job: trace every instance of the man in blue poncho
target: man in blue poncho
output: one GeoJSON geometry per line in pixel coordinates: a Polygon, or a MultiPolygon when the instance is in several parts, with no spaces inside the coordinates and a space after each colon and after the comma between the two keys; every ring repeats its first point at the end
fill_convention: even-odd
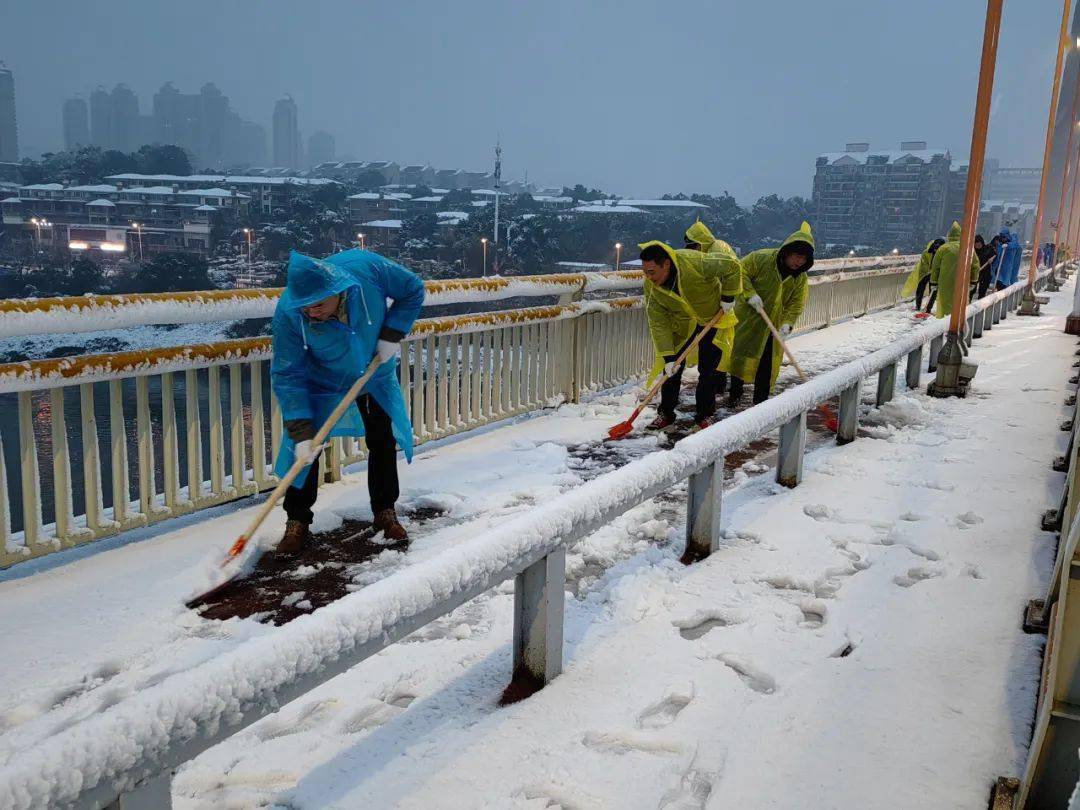
{"type": "Polygon", "coordinates": [[[329,435],[333,436],[364,436],[368,450],[368,486],[375,529],[391,540],[408,539],[394,509],[399,493],[395,442],[412,461],[413,436],[397,374],[399,345],[419,314],[425,295],[424,283],[414,273],[376,253],[354,249],[321,260],[291,252],[285,290],[278,302],[272,322],[273,356],[270,373],[286,430],[275,464],[275,472],[282,476],[297,458],[310,459],[310,465],[289,487],[283,500],[287,519],[285,534],[277,549],[279,553],[296,553],[308,539],[319,478],[319,454],[310,442],[340,400],[377,354],[384,361],[329,435]]]}

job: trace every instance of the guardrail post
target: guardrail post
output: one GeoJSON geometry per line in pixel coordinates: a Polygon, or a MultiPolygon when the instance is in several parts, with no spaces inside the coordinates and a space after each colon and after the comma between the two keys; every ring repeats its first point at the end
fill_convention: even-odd
{"type": "Polygon", "coordinates": [[[858,425],[858,410],[860,402],[860,385],[857,383],[841,392],[839,405],[838,424],[836,439],[837,444],[842,445],[855,441],[858,425]]]}
{"type": "Polygon", "coordinates": [[[906,385],[909,390],[918,390],[921,382],[921,372],[923,352],[922,345],[910,352],[907,357],[906,374],[906,385]]]}
{"type": "Polygon", "coordinates": [[[113,802],[107,806],[104,810],[171,810],[171,786],[172,776],[170,772],[158,775],[140,783],[130,790],[123,793],[113,802]]]}
{"type": "Polygon", "coordinates": [[[890,401],[893,397],[895,392],[895,384],[897,365],[895,362],[884,367],[879,371],[876,398],[876,405],[879,407],[890,401]]]}
{"type": "Polygon", "coordinates": [[[983,335],[985,316],[985,310],[981,309],[972,317],[972,339],[980,339],[983,335]]]}
{"type": "Polygon", "coordinates": [[[1001,318],[1000,308],[1001,302],[999,301],[992,304],[990,308],[992,325],[995,325],[999,323],[1001,318]]]}
{"type": "Polygon", "coordinates": [[[999,303],[999,312],[1000,320],[1003,321],[1007,320],[1010,300],[1010,296],[1009,295],[1003,297],[999,303]]]}
{"type": "Polygon", "coordinates": [[[704,559],[719,548],[720,528],[723,482],[724,459],[722,455],[718,460],[691,475],[689,480],[686,527],[686,549],[682,561],[688,563],[704,559]]]}
{"type": "Polygon", "coordinates": [[[582,390],[586,387],[584,379],[585,373],[585,360],[587,337],[587,328],[586,319],[583,315],[573,319],[572,323],[570,355],[568,359],[571,364],[570,379],[570,401],[575,403],[580,402],[582,390]]]}
{"type": "Polygon", "coordinates": [[[937,360],[940,353],[943,342],[943,336],[939,335],[931,339],[930,343],[928,359],[928,372],[932,372],[936,371],[937,365],[937,360]]]}
{"type": "Polygon", "coordinates": [[[806,438],[806,411],[801,413],[780,427],[776,481],[782,485],[793,488],[801,482],[806,438]]]}
{"type": "Polygon", "coordinates": [[[515,576],[513,659],[514,680],[530,681],[537,687],[545,685],[562,672],[563,629],[565,586],[565,549],[559,547],[515,576]]]}

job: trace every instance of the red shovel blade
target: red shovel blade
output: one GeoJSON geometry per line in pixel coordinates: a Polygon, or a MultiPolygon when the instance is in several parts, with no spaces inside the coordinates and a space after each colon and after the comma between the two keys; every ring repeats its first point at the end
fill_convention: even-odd
{"type": "Polygon", "coordinates": [[[633,426],[630,421],[624,421],[612,427],[608,432],[608,439],[614,440],[624,438],[632,432],[633,426]]]}
{"type": "Polygon", "coordinates": [[[931,317],[931,314],[927,312],[917,312],[914,317],[920,319],[925,319],[931,317]]]}

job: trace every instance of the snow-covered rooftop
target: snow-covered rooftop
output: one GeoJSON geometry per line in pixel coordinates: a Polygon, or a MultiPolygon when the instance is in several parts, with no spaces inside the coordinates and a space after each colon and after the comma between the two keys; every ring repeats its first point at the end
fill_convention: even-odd
{"type": "Polygon", "coordinates": [[[402,219],[385,219],[366,222],[362,224],[363,227],[367,227],[393,229],[400,229],[402,226],[402,219]]]}
{"type": "Polygon", "coordinates": [[[436,213],[437,218],[464,218],[469,216],[468,212],[460,211],[441,211],[436,213]]]}
{"type": "Polygon", "coordinates": [[[365,200],[378,200],[382,199],[403,201],[412,199],[410,194],[398,192],[389,193],[369,192],[362,192],[350,195],[346,199],[365,200]]]}
{"type": "Polygon", "coordinates": [[[613,205],[586,204],[577,206],[572,209],[574,212],[583,213],[616,214],[627,214],[646,213],[643,209],[627,205],[613,205]]]}
{"type": "Polygon", "coordinates": [[[86,206],[105,207],[116,207],[115,203],[109,200],[101,198],[88,202],[86,206]]]}
{"type": "Polygon", "coordinates": [[[35,184],[27,185],[20,187],[24,190],[33,191],[51,191],[64,190],[64,185],[57,183],[45,183],[41,184],[35,184]]]}
{"type": "Polygon", "coordinates": [[[864,152],[832,152],[819,154],[819,159],[824,158],[832,165],[855,164],[861,165],[866,163],[869,158],[885,158],[887,162],[894,163],[905,157],[912,157],[924,162],[928,162],[937,156],[945,156],[949,154],[947,149],[928,148],[919,150],[872,150],[864,152]]]}
{"type": "Polygon", "coordinates": [[[279,185],[287,184],[312,185],[323,185],[336,182],[322,178],[249,176],[243,175],[225,175],[221,174],[213,175],[199,174],[186,176],[166,174],[151,175],[136,173],[123,173],[109,176],[105,179],[125,182],[129,181],[163,183],[209,183],[279,185]]]}

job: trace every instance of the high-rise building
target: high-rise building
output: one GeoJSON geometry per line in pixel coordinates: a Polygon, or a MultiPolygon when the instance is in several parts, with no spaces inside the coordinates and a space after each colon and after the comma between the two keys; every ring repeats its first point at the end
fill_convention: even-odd
{"type": "Polygon", "coordinates": [[[844,152],[823,154],[817,158],[813,190],[816,213],[815,229],[824,244],[868,245],[885,248],[915,249],[938,234],[945,214],[950,176],[951,156],[947,150],[928,148],[924,141],[903,141],[899,150],[871,150],[868,143],[849,143],[844,152]]]}
{"type": "Polygon", "coordinates": [[[18,158],[18,148],[14,82],[13,73],[0,62],[0,162],[16,162],[18,158]]]}
{"type": "Polygon", "coordinates": [[[113,107],[112,98],[104,88],[100,86],[90,94],[90,141],[92,145],[104,148],[111,148],[114,142],[113,129],[113,107]]]}
{"type": "Polygon", "coordinates": [[[62,112],[64,143],[65,149],[71,150],[90,145],[89,117],[87,104],[84,99],[75,97],[67,100],[63,103],[62,112]]]}
{"type": "Polygon", "coordinates": [[[291,96],[287,95],[276,103],[273,115],[273,161],[275,166],[293,169],[301,168],[301,148],[297,106],[291,96]]]}
{"type": "Polygon", "coordinates": [[[117,84],[113,89],[110,95],[112,107],[112,142],[107,146],[124,152],[133,152],[139,148],[139,103],[136,95],[126,84],[117,84]]]}
{"type": "Polygon", "coordinates": [[[201,121],[200,142],[196,150],[202,166],[208,168],[222,168],[225,159],[226,147],[226,122],[230,109],[229,99],[212,83],[207,83],[200,90],[201,121]]]}
{"type": "Polygon", "coordinates": [[[225,150],[224,161],[227,166],[264,165],[267,161],[266,132],[262,125],[244,120],[237,112],[229,111],[225,124],[225,150]]]}
{"type": "Polygon", "coordinates": [[[324,131],[317,131],[308,138],[307,162],[310,167],[335,160],[336,153],[334,136],[324,131]]]}

